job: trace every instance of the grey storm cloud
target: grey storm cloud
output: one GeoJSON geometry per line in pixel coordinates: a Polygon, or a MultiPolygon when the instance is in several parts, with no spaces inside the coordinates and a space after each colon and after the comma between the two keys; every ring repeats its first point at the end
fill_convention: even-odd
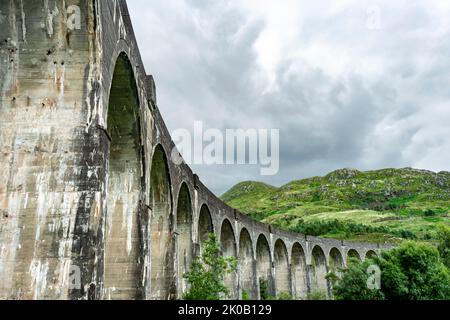
{"type": "Polygon", "coordinates": [[[210,188],[220,194],[236,183],[245,180],[256,180],[278,185],[300,178],[324,174],[335,169],[349,167],[366,170],[388,167],[415,167],[437,171],[450,170],[450,90],[447,85],[450,81],[450,3],[446,1],[341,1],[282,1],[231,0],[225,1],[172,0],[159,1],[129,0],[128,5],[146,68],[156,79],[159,106],[170,131],[181,128],[192,130],[194,121],[201,121],[209,128],[225,129],[230,128],[280,129],[280,170],[277,176],[260,176],[258,166],[192,166],[210,188]],[[367,23],[372,18],[377,19],[377,28],[371,29],[367,23]]]}

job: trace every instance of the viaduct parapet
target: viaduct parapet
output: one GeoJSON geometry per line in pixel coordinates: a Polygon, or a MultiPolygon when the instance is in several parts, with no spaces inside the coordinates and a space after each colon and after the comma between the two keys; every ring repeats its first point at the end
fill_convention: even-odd
{"type": "Polygon", "coordinates": [[[223,254],[238,257],[239,270],[226,279],[233,298],[240,298],[245,291],[253,300],[260,298],[260,285],[264,279],[272,295],[283,292],[303,298],[307,293],[320,290],[330,294],[330,285],[324,277],[329,271],[345,266],[348,256],[363,258],[381,251],[383,246],[316,238],[282,231],[252,220],[229,207],[208,190],[186,164],[177,165],[171,158],[178,153],[158,110],[154,80],[145,72],[132,27],[125,0],[1,0],[0,6],[0,299],[173,299],[181,297],[186,288],[182,275],[187,271],[193,258],[198,254],[208,234],[214,232],[218,235],[223,254]],[[81,285],[77,287],[71,279],[79,270],[81,285]]]}

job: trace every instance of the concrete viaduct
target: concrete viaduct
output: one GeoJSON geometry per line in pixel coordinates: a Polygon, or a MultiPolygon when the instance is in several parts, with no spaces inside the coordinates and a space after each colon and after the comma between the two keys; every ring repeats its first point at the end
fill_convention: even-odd
{"type": "Polygon", "coordinates": [[[327,272],[339,266],[345,267],[348,256],[364,257],[379,253],[383,246],[316,238],[282,231],[252,220],[226,205],[207,189],[186,164],[172,161],[178,154],[158,109],[153,77],[146,74],[136,42],[125,0],[1,0],[0,6],[0,299],[175,299],[181,297],[186,288],[182,275],[187,270],[208,234],[214,232],[218,235],[223,254],[238,257],[239,271],[225,279],[234,298],[240,298],[245,291],[254,299],[260,298],[260,279],[267,281],[270,294],[285,292],[300,297],[319,289],[330,294],[330,285],[325,278],[327,272]],[[81,284],[72,283],[77,269],[81,284]]]}

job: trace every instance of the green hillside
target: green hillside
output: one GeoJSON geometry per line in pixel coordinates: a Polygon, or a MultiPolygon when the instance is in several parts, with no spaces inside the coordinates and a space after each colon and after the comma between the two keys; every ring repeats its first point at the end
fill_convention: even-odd
{"type": "Polygon", "coordinates": [[[242,182],[235,186],[222,196],[223,200],[231,206],[254,218],[282,228],[311,235],[359,241],[382,242],[397,242],[403,239],[412,239],[430,241],[435,240],[437,224],[441,223],[450,225],[450,172],[435,173],[428,171],[407,168],[405,169],[388,169],[365,172],[349,169],[337,170],[324,177],[317,177],[295,181],[278,188],[257,182],[242,182]]]}

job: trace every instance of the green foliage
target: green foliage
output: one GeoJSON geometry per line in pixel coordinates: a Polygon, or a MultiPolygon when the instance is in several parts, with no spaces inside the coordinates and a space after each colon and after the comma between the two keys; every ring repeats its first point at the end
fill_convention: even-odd
{"type": "Polygon", "coordinates": [[[286,292],[282,292],[275,296],[269,296],[265,299],[263,300],[274,301],[278,300],[281,301],[286,301],[295,300],[293,296],[290,294],[286,292]]]}
{"type": "Polygon", "coordinates": [[[202,254],[193,261],[191,269],[189,272],[185,273],[183,277],[187,280],[190,286],[189,291],[183,296],[184,300],[221,300],[229,295],[229,291],[224,284],[224,277],[228,274],[235,272],[237,265],[236,259],[232,257],[223,257],[220,252],[220,247],[215,234],[210,234],[208,240],[205,242],[202,254]]]}
{"type": "Polygon", "coordinates": [[[250,296],[248,292],[244,290],[242,292],[242,299],[243,301],[247,301],[250,300],[250,296]]]}
{"type": "Polygon", "coordinates": [[[378,227],[378,228],[367,226],[367,225],[344,222],[336,219],[328,221],[322,221],[318,220],[305,223],[301,218],[298,222],[298,224],[290,228],[289,227],[290,231],[306,234],[313,236],[319,236],[330,233],[334,234],[337,233],[343,233],[348,236],[358,234],[378,232],[386,232],[390,231],[384,227],[378,227]]]}
{"type": "Polygon", "coordinates": [[[327,294],[325,291],[323,291],[317,290],[319,291],[314,291],[310,293],[307,294],[306,299],[306,300],[313,301],[324,301],[328,299],[327,294]]]}
{"type": "Polygon", "coordinates": [[[285,301],[294,300],[292,295],[286,292],[282,292],[277,296],[277,300],[283,300],[285,301]]]}
{"type": "Polygon", "coordinates": [[[350,238],[359,235],[379,233],[382,234],[389,234],[406,239],[416,239],[417,237],[412,231],[403,229],[393,230],[383,226],[375,227],[358,223],[354,223],[342,221],[336,219],[327,221],[318,220],[307,222],[301,219],[300,219],[297,224],[288,228],[290,231],[315,236],[321,236],[329,234],[336,235],[340,234],[345,238],[350,238]]]}
{"type": "Polygon", "coordinates": [[[268,281],[262,278],[259,279],[260,291],[260,296],[261,300],[269,300],[270,296],[269,295],[268,285],[268,281]]]}
{"type": "Polygon", "coordinates": [[[354,262],[348,265],[348,269],[344,270],[340,279],[336,274],[331,274],[329,278],[333,284],[333,292],[335,300],[381,300],[385,298],[381,291],[375,290],[370,290],[367,285],[368,275],[367,270],[372,263],[369,259],[364,262],[354,262]]]}
{"type": "Polygon", "coordinates": [[[440,256],[443,262],[447,267],[448,268],[450,268],[450,227],[442,224],[439,227],[438,234],[438,238],[440,242],[438,246],[438,251],[439,249],[440,256]]]}
{"type": "Polygon", "coordinates": [[[426,211],[425,209],[424,215],[428,217],[435,216],[436,214],[436,212],[435,211],[431,209],[427,209],[426,211]]]}
{"type": "Polygon", "coordinates": [[[441,261],[438,250],[432,245],[413,242],[405,242],[398,247],[383,253],[381,257],[369,259],[364,262],[355,262],[349,265],[348,269],[344,270],[341,278],[336,278],[333,282],[333,291],[336,299],[351,300],[446,300],[450,299],[450,273],[448,269],[441,261]],[[379,266],[381,273],[381,290],[370,290],[367,284],[369,277],[368,268],[373,265],[379,266]]]}

